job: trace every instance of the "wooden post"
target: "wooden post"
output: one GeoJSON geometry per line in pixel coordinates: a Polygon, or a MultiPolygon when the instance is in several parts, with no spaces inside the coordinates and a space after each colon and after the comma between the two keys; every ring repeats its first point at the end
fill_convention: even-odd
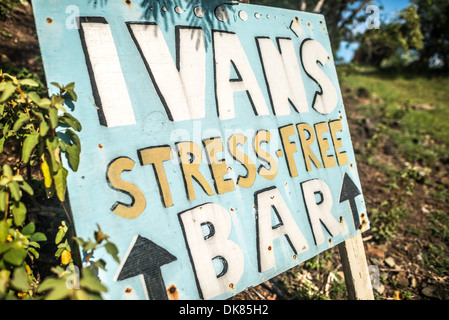
{"type": "Polygon", "coordinates": [[[341,260],[345,277],[346,287],[347,285],[348,296],[350,300],[374,300],[374,297],[364,248],[361,233],[355,236],[338,245],[341,260]]]}

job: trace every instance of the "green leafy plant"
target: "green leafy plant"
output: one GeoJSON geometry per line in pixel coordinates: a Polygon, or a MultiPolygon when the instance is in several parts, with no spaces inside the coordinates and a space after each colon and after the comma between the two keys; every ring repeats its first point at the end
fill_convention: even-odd
{"type": "Polygon", "coordinates": [[[114,243],[108,241],[109,237],[102,232],[100,227],[97,226],[98,230],[94,234],[94,240],[88,239],[75,238],[76,244],[78,244],[86,254],[86,259],[81,270],[74,264],[70,253],[72,249],[65,238],[68,229],[64,221],[56,236],[55,241],[58,245],[57,257],[61,257],[61,266],[54,267],[52,270],[56,277],[45,279],[36,292],[44,294],[44,298],[48,300],[59,300],[63,299],[84,300],[94,300],[101,299],[101,294],[107,292],[107,288],[103,285],[96,275],[100,269],[106,270],[106,264],[103,258],[92,262],[92,258],[96,250],[104,249],[114,258],[115,261],[120,262],[118,255],[118,250],[114,243]],[[68,266],[64,269],[63,264],[68,266]]]}
{"type": "Polygon", "coordinates": [[[54,256],[60,260],[60,265],[51,269],[56,276],[46,278],[42,282],[34,276],[33,263],[39,256],[40,243],[47,240],[45,234],[37,231],[34,222],[27,222],[27,196],[35,196],[31,181],[37,180],[32,174],[32,168],[40,170],[41,182],[44,186],[48,198],[55,196],[63,203],[65,199],[67,184],[66,180],[69,172],[64,166],[61,156],[65,155],[68,165],[73,171],[77,171],[80,159],[81,145],[77,134],[82,128],[78,120],[65,110],[70,101],[76,101],[75,84],[71,83],[65,86],[52,83],[59,91],[47,98],[46,90],[40,82],[25,75],[25,79],[0,71],[0,155],[8,154],[7,161],[0,169],[0,299],[100,299],[103,292],[108,290],[97,277],[98,269],[105,268],[106,262],[101,259],[95,261],[93,257],[94,252],[100,249],[106,250],[118,262],[118,249],[98,227],[94,240],[84,240],[80,238],[73,238],[71,230],[63,220],[54,241],[58,248],[54,256]],[[86,263],[81,269],[73,262],[72,253],[79,245],[87,255],[86,263]]]}
{"type": "Polygon", "coordinates": [[[59,90],[59,94],[54,94],[49,98],[43,98],[34,90],[25,90],[29,88],[38,88],[38,83],[31,79],[25,79],[19,80],[15,77],[5,73],[0,73],[1,80],[0,87],[0,116],[2,120],[2,136],[0,140],[0,151],[3,151],[4,144],[8,139],[13,140],[22,147],[16,167],[18,169],[22,165],[31,165],[39,162],[44,178],[44,184],[48,195],[56,194],[61,201],[65,200],[67,171],[63,165],[60,155],[65,154],[68,160],[69,165],[73,171],[77,171],[79,163],[79,157],[81,150],[81,146],[79,138],[75,132],[81,131],[82,127],[78,120],[65,110],[64,105],[66,99],[77,100],[74,90],[74,82],[64,86],[52,82],[59,90]]]}
{"type": "Polygon", "coordinates": [[[23,191],[31,195],[33,194],[33,190],[20,174],[14,175],[12,170],[9,165],[5,164],[2,169],[0,183],[0,210],[2,217],[0,224],[0,298],[8,298],[28,296],[32,296],[35,291],[36,281],[31,270],[29,263],[38,258],[40,253],[36,250],[40,248],[39,242],[46,241],[46,236],[40,232],[36,232],[34,223],[30,222],[24,226],[27,211],[25,205],[21,200],[23,191]]]}

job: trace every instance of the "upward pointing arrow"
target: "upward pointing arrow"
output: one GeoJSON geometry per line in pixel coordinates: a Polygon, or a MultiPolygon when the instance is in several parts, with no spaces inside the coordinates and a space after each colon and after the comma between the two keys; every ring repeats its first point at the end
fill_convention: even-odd
{"type": "Polygon", "coordinates": [[[355,200],[356,197],[361,194],[361,193],[357,187],[346,172],[343,181],[340,196],[339,202],[341,203],[347,201],[349,201],[350,206],[354,222],[355,229],[358,230],[360,226],[360,220],[357,207],[355,200]]]}
{"type": "Polygon", "coordinates": [[[118,276],[116,280],[120,281],[140,275],[142,275],[144,280],[148,296],[150,300],[168,300],[168,298],[164,282],[161,271],[161,267],[174,261],[178,259],[177,258],[164,249],[157,245],[153,242],[139,235],[135,241],[133,246],[130,252],[122,266],[118,276]]]}

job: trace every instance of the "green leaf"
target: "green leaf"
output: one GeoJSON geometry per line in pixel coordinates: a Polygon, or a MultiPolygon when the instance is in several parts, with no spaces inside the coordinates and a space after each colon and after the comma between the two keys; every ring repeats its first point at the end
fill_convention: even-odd
{"type": "Polygon", "coordinates": [[[35,224],[32,222],[28,223],[22,230],[22,234],[28,236],[32,235],[35,231],[35,224]]]}
{"type": "Polygon", "coordinates": [[[18,183],[13,181],[8,184],[8,187],[11,193],[11,195],[15,201],[20,201],[21,197],[20,188],[18,183]]]}
{"type": "Polygon", "coordinates": [[[49,84],[53,84],[51,85],[58,87],[56,88],[62,89],[62,87],[56,82],[52,82],[49,84]]]}
{"type": "Polygon", "coordinates": [[[10,178],[5,176],[4,177],[0,179],[0,186],[3,187],[7,185],[10,181],[10,178]]]}
{"type": "Polygon", "coordinates": [[[47,137],[45,141],[48,151],[49,156],[50,154],[51,164],[50,168],[51,168],[53,173],[54,173],[58,172],[61,168],[60,150],[59,147],[59,139],[56,137],[47,137]]]}
{"type": "Polygon", "coordinates": [[[50,99],[46,98],[42,98],[37,104],[38,104],[38,106],[43,108],[48,109],[48,108],[51,104],[51,103],[50,99]]]}
{"type": "Polygon", "coordinates": [[[22,160],[24,163],[28,163],[33,150],[38,145],[39,141],[39,134],[35,132],[33,133],[32,133],[26,137],[23,143],[22,156],[22,160]]]}
{"type": "Polygon", "coordinates": [[[92,267],[97,268],[98,268],[102,269],[106,271],[106,262],[102,259],[98,259],[100,260],[97,260],[92,263],[92,267]]]}
{"type": "Polygon", "coordinates": [[[10,129],[9,131],[10,123],[6,123],[3,128],[3,136],[6,138],[12,135],[13,132],[10,129]]]}
{"type": "Polygon", "coordinates": [[[59,122],[60,122],[67,125],[71,127],[76,131],[78,131],[78,132],[82,130],[82,127],[79,121],[69,113],[64,113],[63,115],[59,117],[59,122]]]}
{"type": "Polygon", "coordinates": [[[11,129],[15,132],[16,132],[22,128],[26,122],[30,120],[30,116],[23,114],[17,120],[14,124],[13,128],[11,129]]]}
{"type": "Polygon", "coordinates": [[[16,87],[12,82],[8,82],[4,85],[3,90],[3,92],[0,98],[0,103],[4,102],[9,99],[12,94],[16,91],[16,87]]]}
{"type": "Polygon", "coordinates": [[[28,93],[28,97],[34,102],[39,105],[39,104],[41,100],[40,95],[33,91],[28,93]]]}
{"type": "Polygon", "coordinates": [[[30,285],[28,281],[28,276],[25,268],[16,268],[13,273],[13,277],[11,283],[13,287],[22,292],[26,292],[30,287],[30,285]]]}
{"type": "Polygon", "coordinates": [[[77,95],[74,90],[70,89],[67,89],[67,92],[70,96],[73,101],[77,101],[77,95]]]}
{"type": "Polygon", "coordinates": [[[14,176],[12,180],[20,183],[23,182],[24,182],[24,178],[19,174],[18,174],[14,176]]]}
{"type": "Polygon", "coordinates": [[[58,125],[58,110],[55,108],[50,108],[49,110],[50,124],[52,129],[55,129],[58,125]]]}
{"type": "Polygon", "coordinates": [[[0,212],[4,212],[6,209],[6,203],[7,191],[5,190],[1,190],[0,193],[0,212]]]}
{"type": "Polygon", "coordinates": [[[66,152],[67,150],[67,142],[66,144],[63,140],[59,140],[59,147],[61,151],[62,152],[66,152]]]}
{"type": "Polygon", "coordinates": [[[2,254],[10,249],[12,245],[9,243],[0,243],[0,254],[2,254]]]}
{"type": "Polygon", "coordinates": [[[50,128],[49,124],[44,120],[42,121],[41,122],[39,128],[40,132],[39,132],[41,136],[45,136],[48,132],[50,128]]]}
{"type": "Polygon", "coordinates": [[[34,192],[31,186],[25,181],[24,181],[20,184],[20,188],[26,192],[30,195],[33,195],[34,193],[34,192]]]}
{"type": "Polygon", "coordinates": [[[62,253],[65,249],[66,248],[59,248],[55,253],[55,257],[60,257],[62,253]]]}
{"type": "Polygon", "coordinates": [[[7,241],[7,237],[9,234],[9,227],[7,222],[5,221],[0,221],[0,243],[5,243],[7,241]]]}
{"type": "Polygon", "coordinates": [[[74,145],[67,145],[66,153],[68,156],[68,158],[69,164],[72,169],[72,170],[76,172],[78,169],[80,158],[80,151],[76,144],[72,144],[74,145]]]}
{"type": "Polygon", "coordinates": [[[90,269],[83,269],[82,273],[82,277],[80,281],[80,286],[94,292],[107,292],[107,288],[101,283],[99,279],[95,277],[94,271],[90,269]]]}
{"type": "Polygon", "coordinates": [[[0,139],[0,153],[2,153],[4,149],[4,144],[6,140],[6,137],[2,136],[0,139]]]}
{"type": "Polygon", "coordinates": [[[105,248],[108,253],[113,257],[116,262],[120,263],[120,261],[118,257],[118,249],[115,244],[111,243],[112,242],[108,242],[105,244],[105,248]]]}
{"type": "Polygon", "coordinates": [[[77,134],[70,129],[66,129],[66,133],[68,133],[69,134],[72,141],[78,148],[81,152],[81,143],[79,138],[77,134]]]}
{"type": "Polygon", "coordinates": [[[3,174],[7,176],[11,177],[13,174],[12,170],[10,166],[6,164],[4,164],[3,167],[3,174]]]}
{"type": "Polygon", "coordinates": [[[45,296],[45,299],[52,300],[56,298],[57,299],[61,299],[67,296],[68,294],[68,289],[66,286],[66,280],[63,278],[52,278],[48,277],[41,283],[37,289],[37,293],[42,293],[46,291],[50,291],[48,295],[45,296]],[[51,295],[53,291],[57,291],[52,295],[51,295]]]}
{"type": "Polygon", "coordinates": [[[50,137],[46,139],[46,143],[47,147],[51,152],[49,153],[52,153],[58,148],[59,144],[59,139],[55,137],[50,137]]]}
{"type": "Polygon", "coordinates": [[[46,235],[40,232],[37,232],[32,235],[31,234],[30,240],[33,241],[38,242],[47,241],[47,237],[45,236],[46,235]]]}
{"type": "Polygon", "coordinates": [[[12,248],[6,252],[3,256],[4,260],[9,263],[16,266],[20,266],[24,261],[27,255],[27,251],[25,249],[19,248],[12,248]]]}
{"type": "Polygon", "coordinates": [[[82,247],[84,251],[89,252],[91,250],[95,249],[97,245],[97,243],[89,239],[86,243],[85,241],[82,247]]]}
{"type": "Polygon", "coordinates": [[[70,292],[65,283],[65,282],[62,283],[55,287],[53,289],[50,293],[45,296],[45,300],[62,300],[68,297],[69,293],[70,292]]]}
{"type": "Polygon", "coordinates": [[[19,84],[22,85],[24,85],[33,87],[37,87],[40,85],[37,82],[31,79],[21,79],[23,80],[19,80],[19,84]]]}
{"type": "MultiPolygon", "coordinates": [[[[36,250],[32,247],[28,247],[28,251],[32,253],[37,260],[39,258],[39,254],[37,250],[36,250]]],[[[31,258],[33,257],[31,256],[30,256],[31,258]]]]}
{"type": "Polygon", "coordinates": [[[56,193],[60,201],[63,202],[65,198],[67,182],[66,181],[68,173],[68,171],[64,168],[62,166],[54,176],[54,178],[56,193]]]}
{"type": "Polygon", "coordinates": [[[73,82],[71,82],[63,87],[67,90],[73,90],[75,86],[75,83],[73,82]]]}
{"type": "Polygon", "coordinates": [[[39,243],[32,241],[31,241],[27,244],[31,247],[37,248],[41,248],[40,247],[39,243]]]}
{"type": "Polygon", "coordinates": [[[74,240],[77,242],[78,246],[82,247],[84,250],[84,247],[86,243],[87,242],[83,239],[78,237],[74,237],[74,240]]]}
{"type": "Polygon", "coordinates": [[[91,295],[88,294],[85,290],[79,289],[77,290],[76,290],[74,294],[76,299],[79,300],[91,300],[91,295]]]}
{"type": "Polygon", "coordinates": [[[59,244],[63,239],[66,233],[64,229],[65,228],[60,228],[55,238],[55,244],[59,244]]]}
{"type": "Polygon", "coordinates": [[[27,211],[26,206],[21,202],[14,202],[13,206],[10,208],[12,208],[13,218],[14,224],[17,226],[21,226],[25,220],[27,211]]]}

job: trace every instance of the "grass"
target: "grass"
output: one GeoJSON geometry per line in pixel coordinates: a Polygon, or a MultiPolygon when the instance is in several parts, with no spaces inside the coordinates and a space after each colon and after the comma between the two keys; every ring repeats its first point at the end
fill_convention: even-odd
{"type": "Polygon", "coordinates": [[[376,102],[359,108],[361,113],[370,117],[376,117],[381,130],[392,138],[396,148],[407,161],[420,162],[430,167],[439,159],[448,157],[446,150],[449,145],[449,99],[449,77],[437,76],[431,77],[423,75],[398,74],[386,71],[381,71],[371,68],[355,66],[343,66],[338,69],[340,76],[340,81],[342,85],[353,89],[364,88],[370,92],[371,97],[376,102]]]}
{"type": "MultiPolygon", "coordinates": [[[[338,68],[341,86],[351,89],[351,92],[370,92],[357,108],[359,114],[369,119],[375,126],[373,133],[367,140],[361,160],[386,174],[384,201],[371,209],[370,216],[374,238],[380,242],[393,239],[402,220],[409,215],[408,209],[414,200],[414,187],[418,184],[427,185],[431,199],[439,203],[439,208],[431,211],[427,218],[428,224],[419,228],[405,225],[405,231],[414,236],[427,235],[424,249],[422,267],[441,277],[447,277],[449,273],[449,189],[446,176],[449,171],[449,97],[449,76],[434,76],[382,71],[367,67],[357,66],[342,66],[338,68]],[[396,159],[400,166],[375,163],[379,156],[384,156],[381,149],[388,143],[397,151],[396,159]],[[437,172],[442,168],[442,173],[437,172]]],[[[445,289],[449,296],[449,288],[446,283],[445,289]]]]}

